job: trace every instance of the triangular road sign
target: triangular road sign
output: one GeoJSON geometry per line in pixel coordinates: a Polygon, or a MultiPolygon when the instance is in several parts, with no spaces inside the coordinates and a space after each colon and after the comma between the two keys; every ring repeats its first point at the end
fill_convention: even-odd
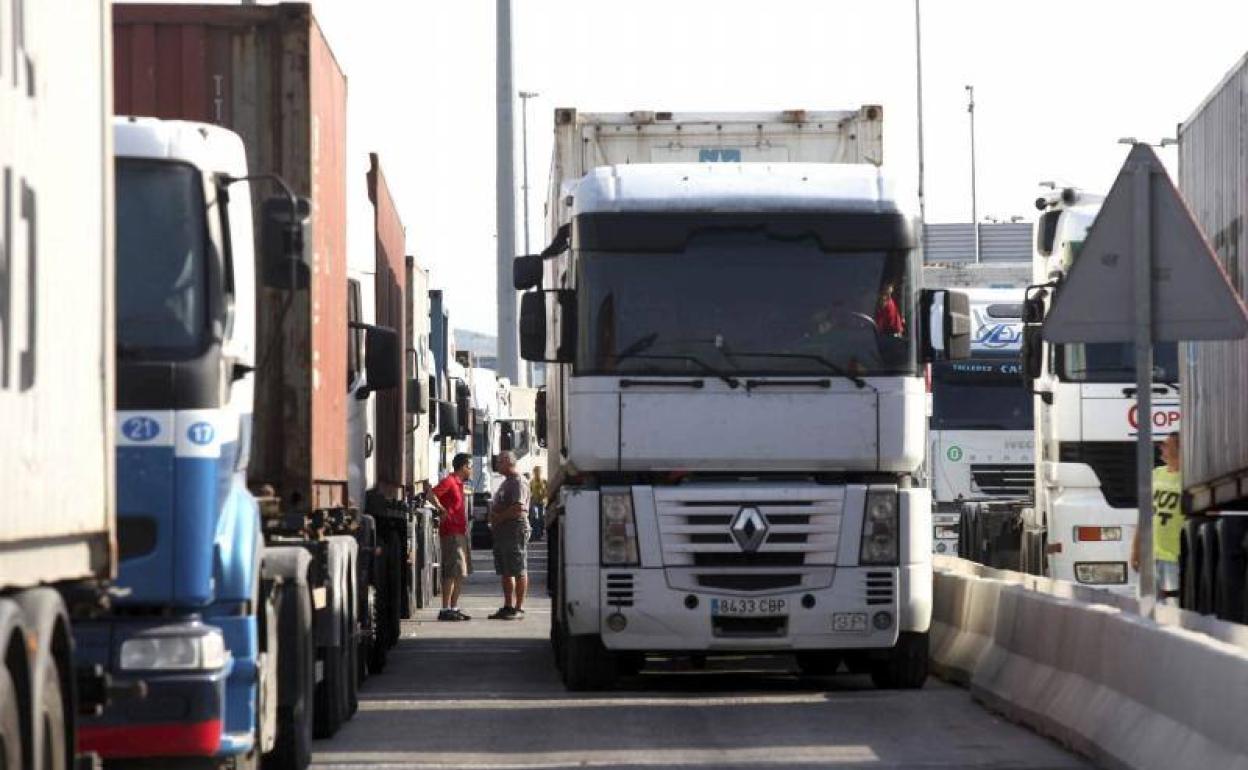
{"type": "Polygon", "coordinates": [[[1151,238],[1153,340],[1162,341],[1237,339],[1248,333],[1248,312],[1155,153],[1147,144],[1136,144],[1129,154],[1056,297],[1043,328],[1043,337],[1050,342],[1129,342],[1135,339],[1136,304],[1134,296],[1135,249],[1133,219],[1135,211],[1134,174],[1142,164],[1149,174],[1151,238]]]}

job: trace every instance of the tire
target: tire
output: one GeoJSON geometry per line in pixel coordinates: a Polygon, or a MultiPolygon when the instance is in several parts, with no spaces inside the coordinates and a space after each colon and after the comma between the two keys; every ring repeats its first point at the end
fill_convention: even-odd
{"type": "Polygon", "coordinates": [[[564,655],[563,682],[569,691],[590,691],[606,689],[614,685],[619,675],[616,656],[606,650],[599,635],[565,635],[564,640],[564,655]]]}
{"type": "Polygon", "coordinates": [[[1199,525],[1198,534],[1199,571],[1196,576],[1196,611],[1201,614],[1211,614],[1217,606],[1217,589],[1218,553],[1216,524],[1213,520],[1206,519],[1199,525]]]}
{"type": "Polygon", "coordinates": [[[313,607],[308,585],[291,579],[282,584],[279,593],[279,699],[277,717],[277,735],[273,751],[263,758],[264,770],[305,770],[310,764],[313,729],[315,678],[315,648],[313,632],[313,607]]]}
{"type": "Polygon", "coordinates": [[[45,663],[40,674],[41,697],[35,707],[40,735],[39,745],[35,747],[39,755],[35,765],[38,770],[68,770],[72,760],[67,742],[67,727],[64,695],[61,686],[61,680],[54,662],[50,657],[45,663]]]}
{"type": "Polygon", "coordinates": [[[365,587],[363,609],[364,631],[364,641],[361,645],[357,666],[361,682],[373,674],[379,673],[384,666],[385,658],[383,651],[380,666],[375,666],[376,647],[377,611],[376,588],[372,584],[365,587]]]}
{"type": "Polygon", "coordinates": [[[22,770],[23,746],[19,711],[17,704],[17,690],[11,673],[4,663],[0,661],[0,770],[22,770]]]}
{"type": "Polygon", "coordinates": [[[1195,612],[1198,604],[1198,591],[1201,562],[1199,556],[1199,528],[1202,517],[1189,517],[1184,523],[1181,535],[1180,570],[1180,607],[1195,612]]]}
{"type": "Polygon", "coordinates": [[[1242,613],[1244,604],[1245,586],[1244,578],[1248,565],[1245,552],[1248,547],[1248,530],[1244,517],[1221,517],[1215,522],[1218,557],[1214,577],[1216,589],[1214,610],[1218,618],[1227,621],[1241,623],[1248,619],[1242,613]]]}
{"type": "Polygon", "coordinates": [[[359,674],[360,668],[358,596],[356,564],[351,563],[347,572],[348,588],[348,608],[344,618],[343,637],[346,648],[346,658],[344,668],[345,696],[345,719],[349,720],[358,711],[359,701],[358,695],[361,678],[359,674]]]}
{"type": "Polygon", "coordinates": [[[929,637],[927,633],[901,632],[897,644],[883,660],[873,661],[870,674],[873,682],[879,689],[917,689],[922,688],[928,676],[929,637]]]}
{"type": "MultiPolygon", "coordinates": [[[[315,688],[314,707],[313,734],[316,739],[323,739],[333,737],[346,719],[346,683],[347,673],[344,668],[347,663],[346,649],[348,642],[346,638],[341,638],[339,645],[330,645],[319,648],[318,655],[322,663],[322,680],[315,688]]],[[[337,620],[340,630],[345,626],[345,605],[341,610],[337,620]]]]}
{"type": "Polygon", "coordinates": [[[831,676],[837,673],[843,657],[838,653],[829,651],[800,651],[795,656],[798,667],[802,675],[820,677],[831,676]]]}
{"type": "Polygon", "coordinates": [[[404,591],[403,568],[404,563],[403,552],[404,548],[400,532],[392,531],[386,541],[386,577],[389,593],[388,600],[382,604],[386,611],[383,624],[385,645],[387,649],[396,646],[401,635],[402,613],[402,596],[404,591]]]}
{"type": "Polygon", "coordinates": [[[970,523],[969,516],[963,508],[959,513],[957,556],[964,559],[971,559],[970,538],[970,523]]]}

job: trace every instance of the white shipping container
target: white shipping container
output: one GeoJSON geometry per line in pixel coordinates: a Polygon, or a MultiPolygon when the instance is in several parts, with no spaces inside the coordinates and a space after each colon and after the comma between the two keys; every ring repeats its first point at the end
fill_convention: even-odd
{"type": "Polygon", "coordinates": [[[0,589],[111,575],[116,551],[113,508],[113,251],[110,4],[103,0],[0,0],[0,217],[0,491],[0,589]]]}
{"type": "MultiPolygon", "coordinates": [[[[1211,94],[1179,128],[1179,188],[1241,298],[1248,286],[1248,231],[1245,227],[1248,207],[1248,56],[1238,63],[1211,94]]],[[[1197,342],[1183,344],[1184,362],[1181,371],[1183,472],[1185,489],[1197,491],[1194,512],[1248,497],[1248,488],[1240,479],[1248,479],[1248,361],[1248,340],[1224,342],[1197,342]]]]}
{"type": "Polygon", "coordinates": [[[548,195],[547,226],[550,238],[567,219],[566,188],[595,167],[641,163],[742,162],[868,163],[879,166],[883,161],[883,108],[870,104],[857,110],[709,113],[635,111],[627,113],[581,113],[564,107],[555,111],[555,144],[548,195]]]}

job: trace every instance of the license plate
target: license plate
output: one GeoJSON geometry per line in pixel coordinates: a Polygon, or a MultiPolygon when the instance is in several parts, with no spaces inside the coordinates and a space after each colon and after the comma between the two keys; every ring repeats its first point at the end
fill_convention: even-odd
{"type": "Polygon", "coordinates": [[[848,633],[867,632],[867,613],[833,613],[832,618],[832,631],[837,632],[848,633]]]}
{"type": "Polygon", "coordinates": [[[711,615],[716,616],[741,617],[771,617],[788,615],[788,600],[781,598],[721,598],[711,600],[711,615]]]}

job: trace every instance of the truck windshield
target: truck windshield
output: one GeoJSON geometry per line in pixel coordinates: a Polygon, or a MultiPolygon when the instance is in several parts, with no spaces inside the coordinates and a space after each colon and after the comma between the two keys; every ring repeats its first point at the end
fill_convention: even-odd
{"type": "Polygon", "coordinates": [[[915,299],[909,250],[826,252],[813,237],[779,238],[764,232],[718,231],[694,232],[681,250],[638,253],[582,251],[578,284],[579,334],[576,367],[578,375],[644,374],[701,377],[725,375],[826,376],[841,373],[857,376],[916,373],[913,315],[915,299]]]}
{"type": "MultiPolygon", "coordinates": [[[[1135,381],[1135,352],[1133,343],[1077,343],[1061,345],[1060,370],[1062,379],[1067,381],[1097,383],[1131,383],[1135,381]]],[[[1180,378],[1177,357],[1177,343],[1156,343],[1153,349],[1153,381],[1160,383],[1177,383],[1180,378]]]]}
{"type": "Polygon", "coordinates": [[[933,406],[931,425],[932,430],[1032,430],[1033,396],[1022,384],[1020,362],[1012,358],[981,358],[952,362],[940,362],[932,365],[932,384],[933,406]]]}
{"type": "Polygon", "coordinates": [[[170,162],[119,158],[116,169],[116,327],[118,351],[124,356],[176,359],[192,358],[202,350],[207,327],[207,231],[204,195],[200,174],[191,166],[170,162]]]}

